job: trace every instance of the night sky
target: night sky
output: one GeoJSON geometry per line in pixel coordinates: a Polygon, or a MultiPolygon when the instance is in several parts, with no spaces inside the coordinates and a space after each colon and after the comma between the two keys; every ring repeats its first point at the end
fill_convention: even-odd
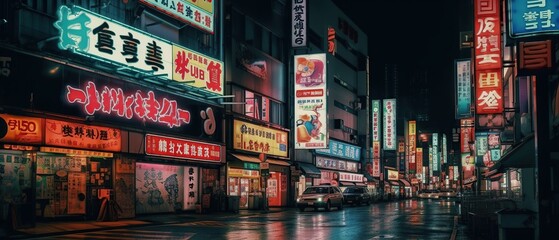
{"type": "MultiPolygon", "coordinates": [[[[377,71],[385,64],[398,64],[399,68],[404,69],[412,68],[426,70],[428,74],[429,87],[432,94],[430,116],[432,125],[441,127],[441,132],[448,132],[456,123],[454,116],[454,60],[464,55],[464,50],[459,50],[459,7],[456,0],[426,0],[422,1],[414,0],[332,0],[367,34],[369,43],[369,56],[373,66],[372,78],[372,88],[383,89],[384,71],[377,71]]],[[[372,93],[373,97],[379,96],[378,93],[372,93]]],[[[405,84],[406,79],[400,79],[405,84]]],[[[384,97],[381,92],[380,98],[384,97]]]]}

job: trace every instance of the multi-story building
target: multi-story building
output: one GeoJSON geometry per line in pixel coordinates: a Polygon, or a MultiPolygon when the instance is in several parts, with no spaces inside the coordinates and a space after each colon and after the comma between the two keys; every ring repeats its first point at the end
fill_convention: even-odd
{"type": "Polygon", "coordinates": [[[367,180],[365,173],[367,163],[371,161],[368,155],[370,146],[368,95],[368,45],[367,35],[345,14],[331,1],[310,0],[305,2],[307,7],[306,28],[306,44],[298,44],[290,51],[294,56],[289,68],[290,88],[295,98],[290,107],[290,121],[293,131],[294,163],[303,172],[297,180],[296,193],[300,194],[308,185],[330,184],[342,186],[366,184],[367,180]]]}
{"type": "Polygon", "coordinates": [[[222,181],[225,166],[224,85],[222,1],[109,1],[101,0],[49,1],[5,1],[1,3],[0,58],[1,78],[0,99],[0,141],[2,145],[0,156],[2,170],[0,174],[1,216],[5,220],[7,205],[17,206],[22,219],[34,219],[36,213],[45,220],[64,218],[95,219],[98,215],[102,201],[115,200],[123,210],[120,217],[130,218],[140,214],[195,210],[209,207],[212,202],[211,196],[225,186],[222,181]]]}
{"type": "Polygon", "coordinates": [[[260,199],[265,196],[269,206],[284,207],[290,203],[288,197],[292,188],[290,173],[290,135],[288,119],[289,99],[287,70],[289,61],[286,43],[290,36],[286,34],[286,28],[290,14],[287,10],[291,3],[279,0],[257,1],[236,1],[225,1],[225,31],[226,93],[232,97],[231,104],[226,107],[226,123],[229,127],[226,132],[227,151],[226,186],[227,195],[240,197],[239,203],[240,208],[251,209],[260,208],[260,199]],[[267,186],[266,193],[260,190],[267,186]]]}

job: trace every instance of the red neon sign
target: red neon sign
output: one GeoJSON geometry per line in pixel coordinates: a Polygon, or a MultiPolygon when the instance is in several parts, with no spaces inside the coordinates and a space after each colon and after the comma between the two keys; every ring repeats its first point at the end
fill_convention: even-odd
{"type": "Polygon", "coordinates": [[[110,88],[106,86],[99,90],[94,82],[89,81],[84,89],[75,88],[67,85],[66,100],[70,103],[75,103],[82,104],[85,112],[89,115],[93,115],[97,112],[100,111],[106,114],[111,114],[115,113],[120,117],[131,119],[135,116],[141,119],[157,123],[165,124],[170,128],[179,127],[184,123],[189,125],[191,118],[189,111],[178,108],[176,100],[171,100],[164,98],[161,100],[157,100],[153,91],[145,93],[138,90],[135,94],[125,95],[121,88],[110,88]]]}
{"type": "Polygon", "coordinates": [[[155,135],[147,134],[145,140],[146,154],[150,155],[188,159],[204,161],[220,162],[221,158],[220,159],[221,146],[219,145],[174,138],[155,135]]]}

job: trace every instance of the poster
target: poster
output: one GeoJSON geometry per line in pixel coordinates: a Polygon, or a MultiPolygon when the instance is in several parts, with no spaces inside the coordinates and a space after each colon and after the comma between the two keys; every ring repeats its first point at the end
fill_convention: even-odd
{"type": "Polygon", "coordinates": [[[70,172],[68,175],[68,214],[85,214],[86,208],[86,173],[76,172],[70,172]]]}
{"type": "Polygon", "coordinates": [[[185,188],[184,183],[184,171],[183,167],[169,165],[140,163],[136,163],[136,210],[137,214],[167,212],[172,212],[182,207],[184,197],[183,193],[185,188]]]}

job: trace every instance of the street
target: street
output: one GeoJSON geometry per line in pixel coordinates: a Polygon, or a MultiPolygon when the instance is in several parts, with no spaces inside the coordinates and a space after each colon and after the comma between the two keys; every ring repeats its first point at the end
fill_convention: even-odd
{"type": "Polygon", "coordinates": [[[90,232],[52,237],[47,239],[303,239],[307,240],[316,239],[379,239],[383,238],[402,239],[449,239],[453,230],[454,218],[457,210],[453,201],[411,199],[400,201],[375,203],[369,206],[345,206],[343,210],[333,210],[329,212],[321,210],[317,212],[309,210],[301,213],[296,208],[288,209],[284,211],[264,214],[257,214],[249,216],[239,216],[217,217],[210,214],[202,220],[193,221],[185,218],[184,223],[118,229],[90,232]]]}

